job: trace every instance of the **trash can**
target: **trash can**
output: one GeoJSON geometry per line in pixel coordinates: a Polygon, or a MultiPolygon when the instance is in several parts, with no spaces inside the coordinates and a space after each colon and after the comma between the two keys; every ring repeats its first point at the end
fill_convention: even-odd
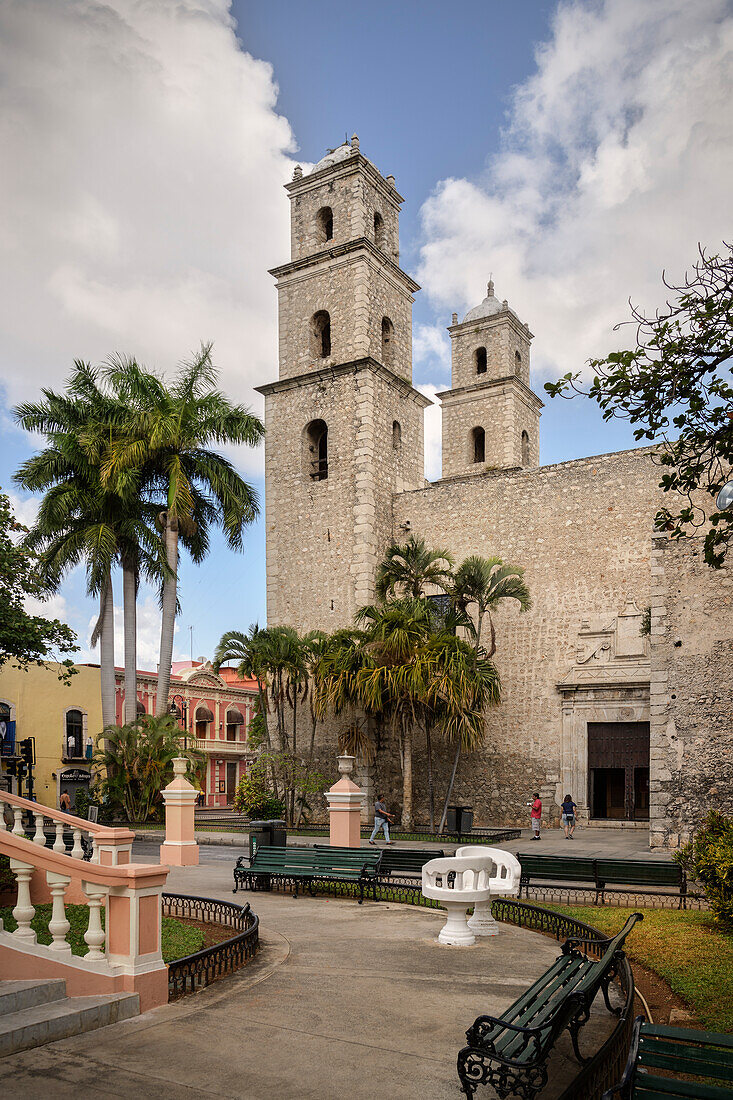
{"type": "Polygon", "coordinates": [[[473,827],[474,811],[472,806],[463,806],[461,812],[459,828],[459,833],[463,834],[467,834],[471,832],[473,827]]]}
{"type": "Polygon", "coordinates": [[[287,834],[284,820],[273,819],[265,822],[270,832],[270,836],[269,845],[276,847],[286,847],[287,841],[287,834]]]}
{"type": "Polygon", "coordinates": [[[462,808],[458,806],[448,806],[446,818],[446,823],[445,828],[447,833],[458,833],[459,829],[458,824],[462,808]]]}
{"type": "Polygon", "coordinates": [[[272,834],[271,823],[268,821],[251,821],[249,824],[249,854],[251,860],[259,846],[272,846],[272,834]]]}
{"type": "Polygon", "coordinates": [[[474,811],[472,806],[463,806],[456,805],[449,806],[446,819],[446,832],[459,835],[470,833],[473,826],[474,811]]]}

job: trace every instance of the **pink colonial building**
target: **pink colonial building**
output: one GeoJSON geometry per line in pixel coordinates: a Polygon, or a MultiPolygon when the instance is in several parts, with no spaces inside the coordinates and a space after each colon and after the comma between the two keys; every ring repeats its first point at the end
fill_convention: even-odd
{"type": "MultiPolygon", "coordinates": [[[[173,662],[169,696],[169,709],[177,715],[188,736],[206,754],[205,805],[212,807],[223,807],[231,804],[237,783],[246,772],[249,760],[255,757],[247,751],[247,732],[254,713],[257,699],[256,681],[239,679],[234,669],[222,668],[219,674],[215,673],[209,661],[173,662]]],[[[137,714],[155,713],[157,692],[157,672],[137,671],[137,714]]],[[[116,722],[123,723],[124,689],[124,669],[116,668],[116,722]]]]}

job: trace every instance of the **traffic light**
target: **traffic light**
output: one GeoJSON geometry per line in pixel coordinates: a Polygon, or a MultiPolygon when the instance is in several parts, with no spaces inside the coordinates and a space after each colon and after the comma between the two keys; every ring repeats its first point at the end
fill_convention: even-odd
{"type": "Polygon", "coordinates": [[[6,762],[6,772],[9,776],[16,777],[17,775],[17,763],[18,763],[16,759],[8,759],[6,762]]]}
{"type": "Polygon", "coordinates": [[[20,753],[23,761],[28,765],[35,765],[35,741],[33,737],[28,737],[19,742],[20,753]]]}
{"type": "Polygon", "coordinates": [[[20,780],[25,779],[28,773],[28,764],[23,760],[17,761],[17,778],[20,780]]]}

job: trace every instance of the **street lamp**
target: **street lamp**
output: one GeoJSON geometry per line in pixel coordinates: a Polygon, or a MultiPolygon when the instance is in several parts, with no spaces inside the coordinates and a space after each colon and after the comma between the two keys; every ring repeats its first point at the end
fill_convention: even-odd
{"type": "Polygon", "coordinates": [[[733,480],[726,483],[721,489],[716,499],[716,507],[721,511],[729,509],[733,506],[733,480]]]}
{"type": "Polygon", "coordinates": [[[183,721],[184,743],[184,751],[187,751],[187,732],[188,710],[188,703],[181,694],[177,694],[172,697],[169,709],[169,713],[178,717],[179,721],[183,721]]]}

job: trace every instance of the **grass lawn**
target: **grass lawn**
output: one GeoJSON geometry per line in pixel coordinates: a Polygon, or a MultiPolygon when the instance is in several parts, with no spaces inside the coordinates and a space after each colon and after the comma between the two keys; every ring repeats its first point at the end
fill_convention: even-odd
{"type": "MultiPolygon", "coordinates": [[[[705,1029],[724,1033],[733,1032],[733,935],[721,931],[714,926],[709,913],[696,911],[664,910],[644,910],[644,920],[636,925],[627,939],[625,949],[628,957],[662,978],[672,990],[686,1002],[705,1029]]],[[[611,936],[619,931],[633,910],[609,907],[548,905],[588,924],[611,936]]]]}
{"type": "MultiPolygon", "coordinates": [[[[169,917],[162,917],[161,943],[163,959],[167,963],[201,950],[204,943],[204,933],[198,928],[169,917]]],[[[83,938],[88,926],[88,907],[84,905],[67,905],[65,909],[66,917],[70,924],[70,930],[66,937],[71,946],[72,955],[85,956],[89,948],[83,938]]],[[[49,944],[53,941],[48,929],[52,908],[51,904],[36,905],[35,916],[31,923],[32,928],[36,933],[39,944],[49,944]]],[[[17,923],[13,917],[11,908],[0,908],[0,918],[3,922],[5,930],[11,932],[17,927],[17,923]]],[[[105,914],[103,908],[101,912],[103,927],[105,914]]]]}

